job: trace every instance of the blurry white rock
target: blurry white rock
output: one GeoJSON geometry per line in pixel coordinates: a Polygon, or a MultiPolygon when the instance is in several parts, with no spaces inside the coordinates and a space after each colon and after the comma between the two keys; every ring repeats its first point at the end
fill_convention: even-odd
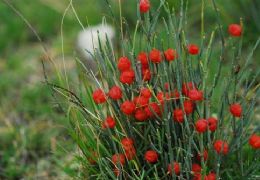
{"type": "Polygon", "coordinates": [[[112,45],[112,42],[115,36],[115,31],[113,27],[109,25],[103,23],[95,26],[90,26],[84,30],[83,30],[78,34],[76,47],[77,45],[77,50],[79,53],[81,61],[83,62],[88,70],[93,70],[91,71],[96,72],[97,68],[95,60],[94,60],[92,55],[94,55],[96,49],[99,49],[99,38],[102,46],[106,45],[107,39],[112,45]]]}

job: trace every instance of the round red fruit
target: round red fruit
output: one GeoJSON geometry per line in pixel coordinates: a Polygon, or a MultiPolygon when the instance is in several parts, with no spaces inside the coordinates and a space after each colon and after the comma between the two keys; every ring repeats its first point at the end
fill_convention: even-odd
{"type": "Polygon", "coordinates": [[[114,128],[116,125],[116,121],[110,116],[106,118],[102,125],[102,128],[114,128]]]}
{"type": "Polygon", "coordinates": [[[195,127],[198,133],[204,133],[207,129],[208,124],[206,120],[205,119],[201,119],[199,120],[195,123],[195,127]]]}
{"type": "Polygon", "coordinates": [[[168,61],[172,61],[175,60],[176,56],[176,51],[170,48],[168,50],[164,51],[164,55],[166,60],[168,61]]]}
{"type": "Polygon", "coordinates": [[[175,109],[173,112],[173,117],[174,121],[181,123],[184,121],[184,114],[182,110],[183,109],[175,109]]]}
{"type": "Polygon", "coordinates": [[[161,56],[161,52],[160,51],[156,49],[152,49],[152,51],[150,53],[150,60],[154,63],[160,63],[162,59],[161,56]]]}
{"type": "Polygon", "coordinates": [[[106,96],[104,92],[100,89],[98,89],[94,91],[92,95],[92,97],[94,101],[96,104],[100,104],[106,102],[106,96]]]}
{"type": "Polygon", "coordinates": [[[180,174],[180,166],[178,162],[174,162],[170,164],[169,163],[167,170],[168,168],[168,173],[171,174],[172,174],[173,170],[175,174],[178,175],[180,174]]]}
{"type": "Polygon", "coordinates": [[[256,134],[252,134],[249,139],[249,144],[250,144],[252,148],[256,149],[260,149],[260,136],[259,136],[256,134]]]}
{"type": "Polygon", "coordinates": [[[216,140],[218,141],[215,141],[214,146],[215,151],[219,154],[221,153],[225,155],[227,154],[229,150],[228,143],[224,141],[220,140],[216,140]]]}
{"type": "Polygon", "coordinates": [[[108,94],[111,99],[116,100],[123,98],[122,97],[122,91],[120,87],[118,86],[113,86],[109,91],[109,93],[108,94]]]}
{"type": "Polygon", "coordinates": [[[236,37],[240,37],[242,33],[242,27],[238,24],[230,24],[228,28],[228,31],[230,35],[236,37]]]}
{"type": "Polygon", "coordinates": [[[129,84],[129,85],[133,83],[135,79],[135,74],[133,70],[127,70],[123,72],[122,73],[120,76],[120,82],[122,82],[124,84],[129,84]]]}
{"type": "Polygon", "coordinates": [[[126,57],[121,57],[118,62],[117,66],[118,68],[121,72],[126,71],[131,69],[131,61],[126,57]]]}
{"type": "Polygon", "coordinates": [[[115,163],[115,165],[119,163],[119,164],[124,165],[125,163],[125,156],[122,154],[114,154],[112,157],[112,161],[114,165],[115,163]]]}
{"type": "Polygon", "coordinates": [[[230,106],[230,110],[231,114],[235,117],[241,117],[242,113],[242,108],[240,104],[236,103],[235,103],[231,105],[230,106]]]}
{"type": "Polygon", "coordinates": [[[198,46],[194,44],[190,44],[188,47],[189,54],[193,55],[197,55],[199,52],[199,47],[198,46]]]}
{"type": "Polygon", "coordinates": [[[216,119],[217,118],[211,117],[207,119],[208,123],[208,127],[211,132],[214,132],[217,128],[218,120],[216,119]]]}
{"type": "Polygon", "coordinates": [[[145,160],[149,163],[156,163],[158,160],[159,156],[157,152],[153,150],[148,150],[147,152],[146,150],[145,156],[145,160]]]}
{"type": "Polygon", "coordinates": [[[124,103],[123,101],[123,105],[122,103],[120,108],[123,113],[127,115],[131,115],[135,110],[136,106],[135,105],[132,101],[125,101],[124,103]]]}
{"type": "Polygon", "coordinates": [[[145,13],[149,11],[150,7],[150,1],[148,0],[140,0],[139,7],[141,13],[145,13]]]}

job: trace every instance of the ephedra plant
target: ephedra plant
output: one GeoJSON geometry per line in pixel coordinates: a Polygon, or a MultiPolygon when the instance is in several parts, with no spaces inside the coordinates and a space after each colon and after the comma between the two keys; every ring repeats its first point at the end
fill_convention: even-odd
{"type": "Polygon", "coordinates": [[[90,179],[203,179],[211,180],[218,179],[253,179],[259,177],[260,169],[260,143],[259,128],[254,115],[256,100],[259,94],[259,85],[257,81],[258,72],[251,71],[249,66],[253,58],[253,54],[259,43],[259,38],[248,55],[243,55],[242,47],[243,37],[247,35],[241,19],[234,24],[223,26],[215,0],[211,1],[211,6],[216,15],[215,27],[210,34],[205,33],[204,18],[204,1],[202,0],[201,25],[201,34],[195,36],[202,38],[195,40],[187,35],[192,29],[186,29],[188,6],[188,1],[182,2],[178,11],[169,7],[166,2],[161,1],[160,6],[155,8],[150,0],[139,0],[137,4],[137,23],[133,34],[129,33],[127,24],[122,17],[113,20],[121,33],[118,36],[120,40],[121,50],[116,52],[108,41],[105,47],[101,45],[92,55],[98,68],[98,72],[93,72],[84,67],[83,63],[78,63],[79,73],[79,86],[70,86],[70,90],[57,86],[53,86],[54,90],[62,91],[69,101],[68,116],[71,124],[70,131],[80,150],[76,160],[80,165],[78,171],[74,174],[75,178],[90,179]],[[162,17],[161,12],[167,15],[162,17]]]}

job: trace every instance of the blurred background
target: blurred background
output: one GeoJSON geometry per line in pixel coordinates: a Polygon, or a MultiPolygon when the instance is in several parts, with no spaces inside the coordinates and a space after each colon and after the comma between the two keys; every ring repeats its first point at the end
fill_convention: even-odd
{"type": "MultiPolygon", "coordinates": [[[[19,179],[23,178],[30,179],[68,179],[67,174],[72,174],[75,167],[73,163],[73,156],[77,149],[70,139],[69,134],[66,128],[68,122],[65,115],[57,106],[48,87],[44,83],[43,72],[41,64],[41,58],[44,59],[41,45],[35,36],[20,18],[1,0],[0,3],[0,140],[0,179],[19,179]]],[[[39,34],[47,47],[50,55],[55,62],[58,69],[62,67],[62,40],[64,43],[64,56],[67,72],[72,73],[75,69],[74,57],[77,37],[82,28],[76,18],[72,8],[68,8],[63,20],[63,39],[61,35],[61,24],[64,13],[70,2],[69,0],[12,0],[11,3],[32,25],[39,34]]],[[[217,3],[221,13],[221,19],[225,30],[230,23],[238,23],[242,17],[245,24],[244,50],[246,54],[252,47],[260,33],[260,0],[228,0],[218,0],[217,3]]],[[[81,22],[84,27],[96,25],[102,23],[102,17],[105,16],[108,23],[114,26],[110,11],[113,11],[115,18],[119,18],[119,13],[118,0],[73,0],[73,6],[81,22]],[[112,5],[110,9],[106,2],[112,5]]],[[[187,33],[194,39],[200,39],[200,22],[201,0],[193,0],[189,2],[188,25],[188,29],[193,30],[187,33]]],[[[137,16],[136,11],[136,1],[121,0],[123,17],[127,20],[130,33],[134,31],[137,16]]],[[[206,32],[210,32],[215,26],[215,15],[210,1],[205,1],[206,26],[205,26],[206,32]]],[[[55,82],[58,76],[50,65],[47,68],[47,72],[50,79],[55,82]]],[[[260,62],[260,53],[258,49],[254,57],[254,63],[253,68],[258,69],[260,62]]],[[[170,5],[176,7],[177,11],[180,4],[179,0],[168,0],[170,5]]],[[[157,7],[159,0],[151,0],[153,6],[157,7]]],[[[115,31],[117,35],[117,28],[115,26],[115,31]]]]}

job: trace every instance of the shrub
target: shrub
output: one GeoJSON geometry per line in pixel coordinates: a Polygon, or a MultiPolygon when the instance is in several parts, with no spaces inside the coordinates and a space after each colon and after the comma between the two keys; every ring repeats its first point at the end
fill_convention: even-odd
{"type": "Polygon", "coordinates": [[[78,155],[77,161],[80,163],[79,178],[113,179],[117,178],[124,179],[168,179],[172,178],[185,179],[219,179],[244,179],[249,177],[253,178],[260,174],[259,159],[259,125],[254,122],[254,109],[259,92],[259,86],[256,81],[257,75],[250,71],[248,67],[253,58],[253,54],[259,43],[259,38],[250,54],[245,59],[242,55],[242,48],[243,36],[247,35],[244,29],[242,19],[228,29],[223,29],[218,9],[214,0],[212,2],[216,17],[216,27],[210,35],[205,33],[203,3],[202,3],[200,40],[193,41],[185,34],[193,29],[186,29],[187,13],[187,3],[181,3],[180,13],[176,13],[174,8],[170,10],[167,3],[161,2],[158,8],[154,7],[148,0],[141,0],[137,14],[138,18],[133,37],[121,21],[117,25],[121,30],[121,51],[117,54],[108,42],[107,47],[101,47],[93,54],[99,70],[96,75],[92,72],[87,72],[94,83],[90,83],[85,75],[85,69],[79,62],[79,88],[71,86],[69,90],[55,85],[56,90],[62,91],[69,101],[68,115],[71,125],[70,132],[82,153],[78,155]],[[160,12],[164,12],[165,17],[160,17],[160,12]]]}

